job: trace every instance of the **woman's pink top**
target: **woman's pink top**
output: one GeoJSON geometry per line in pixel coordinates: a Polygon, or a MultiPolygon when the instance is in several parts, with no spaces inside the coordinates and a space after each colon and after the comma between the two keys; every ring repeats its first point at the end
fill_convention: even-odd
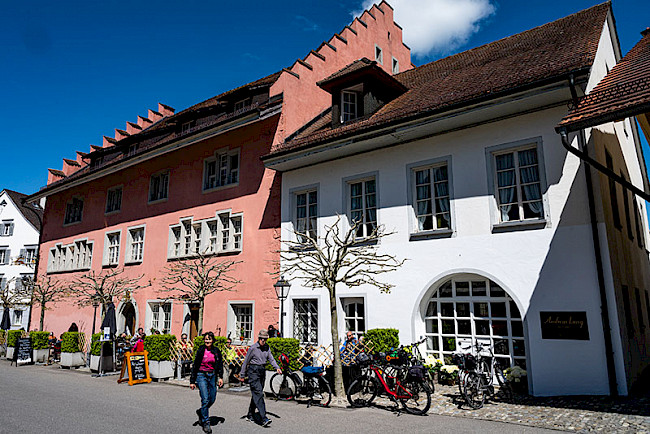
{"type": "Polygon", "coordinates": [[[201,364],[199,368],[199,371],[214,371],[215,364],[216,360],[214,355],[211,351],[206,348],[203,357],[201,364]]]}

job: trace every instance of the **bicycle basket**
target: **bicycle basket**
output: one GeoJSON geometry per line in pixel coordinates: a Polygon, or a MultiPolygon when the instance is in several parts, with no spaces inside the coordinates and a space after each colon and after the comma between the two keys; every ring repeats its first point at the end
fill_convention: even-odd
{"type": "Polygon", "coordinates": [[[317,375],[322,373],[324,369],[322,366],[306,366],[301,369],[302,373],[306,375],[313,375],[311,376],[317,375]]]}
{"type": "Polygon", "coordinates": [[[391,354],[387,354],[385,360],[390,364],[396,366],[403,366],[408,364],[409,359],[408,355],[405,351],[400,349],[400,350],[392,352],[391,354]]]}
{"type": "Polygon", "coordinates": [[[360,352],[356,357],[356,362],[361,366],[366,366],[370,364],[371,363],[371,359],[366,352],[360,352]]]}
{"type": "Polygon", "coordinates": [[[422,380],[425,376],[425,367],[421,365],[413,365],[408,368],[407,378],[411,379],[422,380]]]}

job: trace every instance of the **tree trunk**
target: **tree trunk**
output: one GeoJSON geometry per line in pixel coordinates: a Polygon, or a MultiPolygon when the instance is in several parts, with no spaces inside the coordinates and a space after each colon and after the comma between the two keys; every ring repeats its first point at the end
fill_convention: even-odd
{"type": "Polygon", "coordinates": [[[200,306],[199,309],[198,322],[197,326],[198,330],[198,334],[201,335],[203,334],[203,324],[204,304],[204,299],[200,299],[199,302],[200,306]]]}
{"type": "Polygon", "coordinates": [[[342,367],[339,344],[338,323],[338,316],[336,300],[336,292],[335,287],[329,288],[330,295],[331,327],[332,342],[334,358],[334,394],[339,397],[344,397],[345,393],[342,374],[342,367]]]}
{"type": "MultiPolygon", "coordinates": [[[[39,331],[43,331],[44,325],[45,308],[45,304],[43,302],[41,305],[40,320],[39,331]]],[[[33,304],[32,307],[29,309],[33,309],[33,304]]]]}

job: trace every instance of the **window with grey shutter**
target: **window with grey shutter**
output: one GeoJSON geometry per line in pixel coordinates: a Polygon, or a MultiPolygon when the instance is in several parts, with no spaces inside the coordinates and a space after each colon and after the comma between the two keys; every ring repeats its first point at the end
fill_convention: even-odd
{"type": "Polygon", "coordinates": [[[12,236],[13,235],[14,225],[12,222],[9,226],[8,236],[12,236]]]}
{"type": "Polygon", "coordinates": [[[5,252],[5,258],[4,264],[7,265],[10,263],[10,249],[6,249],[5,252]]]}
{"type": "Polygon", "coordinates": [[[20,249],[20,253],[19,257],[24,261],[25,261],[27,252],[26,249],[20,249]]]}

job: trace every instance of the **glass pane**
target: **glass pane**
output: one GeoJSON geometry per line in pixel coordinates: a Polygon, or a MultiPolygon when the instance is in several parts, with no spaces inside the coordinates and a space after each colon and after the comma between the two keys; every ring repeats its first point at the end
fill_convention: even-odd
{"type": "Polygon", "coordinates": [[[438,320],[436,319],[429,319],[425,321],[426,325],[426,333],[438,333],[438,320]]]}
{"type": "Polygon", "coordinates": [[[509,348],[508,341],[507,339],[494,339],[494,353],[497,354],[510,354],[509,348]]]}
{"type": "Polygon", "coordinates": [[[317,203],[317,192],[315,191],[313,191],[308,193],[309,195],[309,202],[310,204],[314,204],[317,203]]]}
{"type": "Polygon", "coordinates": [[[365,193],[367,194],[371,193],[375,193],[376,189],[375,188],[375,182],[374,180],[370,180],[365,182],[365,193]]]}
{"type": "Polygon", "coordinates": [[[506,303],[504,302],[500,302],[494,303],[494,302],[489,304],[491,304],[491,315],[492,317],[496,317],[505,318],[506,316],[506,303]]]}
{"type": "Polygon", "coordinates": [[[490,282],[490,296],[493,297],[505,297],[505,293],[503,289],[499,287],[496,283],[492,282],[490,282]]]}
{"type": "Polygon", "coordinates": [[[418,186],[416,190],[417,198],[419,200],[425,199],[429,199],[431,196],[430,186],[428,185],[424,185],[422,186],[418,186]]]}
{"type": "Polygon", "coordinates": [[[361,188],[361,183],[355,183],[350,185],[350,192],[351,196],[360,196],[362,191],[361,188]]]}
{"type": "Polygon", "coordinates": [[[524,359],[515,359],[514,362],[515,366],[518,366],[525,370],[526,370],[526,360],[524,359]]]}
{"type": "Polygon", "coordinates": [[[454,310],[453,303],[441,303],[441,316],[446,317],[454,317],[454,310]]]}
{"type": "Polygon", "coordinates": [[[489,316],[488,309],[488,303],[484,302],[475,302],[474,305],[474,316],[481,317],[487,317],[489,316]]]}
{"type": "Polygon", "coordinates": [[[357,322],[358,327],[357,331],[362,332],[366,331],[365,330],[365,320],[363,319],[358,319],[357,322]]]}
{"type": "Polygon", "coordinates": [[[455,334],[455,324],[454,320],[441,320],[442,322],[442,333],[445,334],[455,334]]]}
{"type": "Polygon", "coordinates": [[[456,316],[459,317],[469,317],[470,315],[470,307],[469,303],[456,303],[456,316]]]}
{"type": "Polygon", "coordinates": [[[524,341],[522,340],[513,340],[513,355],[516,356],[524,356],[526,355],[524,341]]]}
{"type": "Polygon", "coordinates": [[[298,207],[299,206],[304,206],[306,203],[306,194],[298,194],[296,197],[298,207]]]}
{"type": "Polygon", "coordinates": [[[537,165],[537,153],[535,148],[531,149],[525,150],[518,152],[520,166],[537,165]]]}
{"type": "Polygon", "coordinates": [[[433,228],[433,219],[431,215],[427,216],[418,218],[418,226],[419,230],[432,230],[433,228]]]}
{"type": "Polygon", "coordinates": [[[514,162],[513,153],[507,153],[509,154],[504,154],[496,156],[495,158],[496,160],[497,170],[502,170],[512,168],[514,168],[514,162]]]}
{"type": "Polygon", "coordinates": [[[432,351],[438,351],[439,349],[439,340],[438,336],[431,336],[427,337],[427,350],[432,351]]]}
{"type": "Polygon", "coordinates": [[[443,337],[443,351],[456,351],[456,340],[455,338],[447,337],[443,337]]]}
{"type": "Polygon", "coordinates": [[[362,208],[362,202],[361,197],[352,197],[351,200],[351,209],[354,210],[358,210],[362,208]]]}
{"type": "Polygon", "coordinates": [[[418,201],[417,204],[417,215],[419,216],[432,213],[431,205],[431,201],[425,200],[427,201],[418,201]]]}
{"type": "Polygon", "coordinates": [[[430,173],[428,169],[424,170],[416,171],[416,184],[419,185],[426,184],[430,183],[429,173],[430,173]]]}
{"type": "Polygon", "coordinates": [[[443,284],[440,288],[439,293],[439,297],[452,297],[452,285],[451,281],[447,281],[447,282],[443,284]]]}
{"type": "Polygon", "coordinates": [[[484,281],[472,281],[472,295],[475,296],[486,296],[486,282],[484,281]]]}
{"type": "Polygon", "coordinates": [[[510,301],[510,314],[511,318],[521,318],[521,316],[518,308],[515,302],[511,300],[510,301]]]}
{"type": "Polygon", "coordinates": [[[445,166],[447,165],[436,168],[433,169],[434,173],[434,181],[438,182],[442,181],[446,181],[448,179],[447,166],[445,166]]]}
{"type": "Polygon", "coordinates": [[[458,325],[457,323],[458,329],[458,334],[467,335],[471,335],[471,321],[469,320],[458,320],[458,325]]]}
{"type": "Polygon", "coordinates": [[[489,321],[479,320],[475,320],[476,334],[479,335],[490,335],[489,325],[489,321]]]}
{"type": "Polygon", "coordinates": [[[448,213],[444,213],[436,216],[437,228],[440,229],[446,228],[450,228],[450,214],[448,213]]]}
{"type": "Polygon", "coordinates": [[[511,321],[512,335],[513,336],[519,337],[523,337],[523,326],[521,321],[511,321]]]}
{"type": "Polygon", "coordinates": [[[437,302],[433,301],[430,301],[428,307],[427,306],[426,316],[429,317],[436,316],[437,314],[437,302]]]}
{"type": "Polygon", "coordinates": [[[464,281],[466,282],[456,282],[456,296],[469,296],[470,294],[469,286],[469,282],[464,281]]]}
{"type": "Polygon", "coordinates": [[[535,202],[523,203],[524,218],[539,218],[543,217],[543,206],[541,201],[537,201],[535,202]]]}
{"type": "Polygon", "coordinates": [[[507,320],[493,320],[492,323],[492,327],[493,335],[498,336],[508,336],[507,320]]]}

